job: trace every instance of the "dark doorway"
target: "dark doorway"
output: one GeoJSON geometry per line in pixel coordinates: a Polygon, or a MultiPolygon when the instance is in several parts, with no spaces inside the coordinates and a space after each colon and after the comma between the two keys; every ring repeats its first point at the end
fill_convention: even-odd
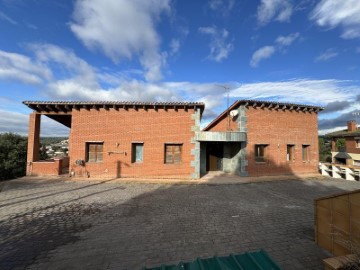
{"type": "Polygon", "coordinates": [[[207,142],[207,147],[206,151],[207,155],[206,160],[206,170],[209,171],[222,171],[223,167],[222,165],[223,153],[223,143],[219,143],[212,142],[208,143],[207,142]]]}

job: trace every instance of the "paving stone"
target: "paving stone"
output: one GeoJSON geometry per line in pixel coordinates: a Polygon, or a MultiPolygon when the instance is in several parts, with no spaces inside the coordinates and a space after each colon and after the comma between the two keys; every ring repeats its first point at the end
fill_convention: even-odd
{"type": "Polygon", "coordinates": [[[172,263],[209,257],[216,255],[220,256],[264,249],[278,262],[283,269],[322,269],[322,259],[330,255],[314,244],[314,218],[313,199],[319,197],[360,188],[359,183],[332,179],[320,181],[279,181],[233,185],[175,185],[118,183],[104,182],[79,182],[46,180],[36,181],[17,179],[5,183],[0,194],[0,269],[139,269],[143,266],[154,266],[164,263],[172,263]]]}

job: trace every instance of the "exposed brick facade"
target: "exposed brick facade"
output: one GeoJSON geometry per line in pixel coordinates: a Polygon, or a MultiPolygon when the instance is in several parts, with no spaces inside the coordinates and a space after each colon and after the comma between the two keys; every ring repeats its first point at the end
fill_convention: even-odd
{"type": "Polygon", "coordinates": [[[69,160],[66,156],[65,158],[58,159],[45,161],[40,161],[32,162],[29,166],[28,164],[29,170],[28,175],[35,176],[48,176],[46,175],[55,176],[61,175],[63,172],[67,171],[67,167],[69,166],[69,160]]]}
{"type": "MultiPolygon", "coordinates": [[[[246,117],[247,139],[246,149],[247,171],[249,176],[254,176],[286,174],[316,173],[318,169],[319,156],[318,153],[318,115],[316,112],[277,109],[264,107],[264,108],[248,106],[246,110],[246,117]],[[255,162],[255,144],[266,144],[266,162],[255,162]],[[294,161],[287,161],[287,145],[295,145],[294,157],[294,161]],[[309,145],[309,161],[303,161],[302,156],[302,145],[309,145]]],[[[210,131],[227,131],[228,115],[224,115],[207,130],[210,131]]],[[[237,118],[230,118],[230,130],[233,131],[239,130],[237,118]]]]}
{"type": "Polygon", "coordinates": [[[198,178],[208,170],[219,170],[244,176],[252,176],[307,173],[316,173],[318,165],[318,125],[317,112],[320,107],[291,104],[275,104],[268,101],[262,104],[251,101],[237,101],[228,110],[237,111],[236,117],[229,117],[225,111],[204,130],[213,132],[214,137],[204,140],[199,138],[201,114],[205,104],[195,103],[188,104],[182,103],[159,104],[149,103],[123,103],[119,102],[105,103],[27,102],[23,103],[39,112],[30,115],[28,163],[28,175],[54,175],[64,172],[62,164],[38,162],[40,114],[51,114],[52,118],[70,127],[69,146],[69,174],[79,177],[100,178],[135,177],[198,178]],[[181,163],[165,164],[165,144],[174,144],[181,145],[181,163]],[[101,145],[102,159],[95,161],[88,161],[87,144],[94,143],[101,145]],[[135,163],[133,159],[133,143],[143,144],[143,160],[135,163]],[[264,162],[255,161],[255,146],[258,144],[266,145],[264,162]],[[294,159],[287,161],[287,145],[293,145],[294,159]],[[304,161],[302,155],[303,146],[307,147],[308,158],[304,161]],[[227,131],[234,131],[222,137],[217,135],[227,131]],[[233,134],[233,139],[227,136],[233,134]]]}
{"type": "Polygon", "coordinates": [[[265,175],[271,175],[291,173],[316,173],[318,169],[319,156],[318,151],[318,114],[314,112],[287,110],[279,110],[264,108],[254,107],[249,107],[247,114],[248,144],[247,142],[248,162],[248,171],[250,176],[265,175]],[[267,160],[264,164],[255,162],[254,149],[256,144],[268,144],[266,151],[267,160]],[[287,161],[287,145],[295,145],[295,156],[293,161],[287,161]],[[302,145],[309,145],[309,161],[302,161],[302,145]]]}
{"type": "Polygon", "coordinates": [[[70,171],[74,172],[76,176],[113,178],[116,177],[153,177],[190,178],[195,169],[190,165],[194,158],[190,151],[196,146],[190,141],[194,136],[194,132],[191,127],[194,125],[195,120],[191,119],[195,109],[186,110],[182,109],[177,110],[160,108],[156,110],[152,109],[145,110],[143,109],[121,109],[117,110],[113,109],[106,110],[102,109],[89,109],[73,110],[72,115],[72,124],[69,141],[70,165],[70,171]],[[75,165],[75,161],[79,159],[85,160],[86,156],[86,142],[97,141],[103,142],[103,162],[97,163],[86,162],[84,166],[75,165]],[[164,148],[166,143],[176,143],[182,145],[182,160],[181,164],[164,164],[164,148]],[[139,163],[132,163],[132,142],[139,142],[143,143],[143,162],[139,163]]]}

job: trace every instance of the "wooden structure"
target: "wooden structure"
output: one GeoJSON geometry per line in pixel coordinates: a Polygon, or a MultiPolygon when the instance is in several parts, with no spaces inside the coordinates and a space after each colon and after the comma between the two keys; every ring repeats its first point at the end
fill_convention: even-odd
{"type": "Polygon", "coordinates": [[[355,191],[343,193],[327,197],[315,199],[315,240],[318,245],[337,256],[345,255],[359,251],[360,247],[360,189],[355,191]]]}

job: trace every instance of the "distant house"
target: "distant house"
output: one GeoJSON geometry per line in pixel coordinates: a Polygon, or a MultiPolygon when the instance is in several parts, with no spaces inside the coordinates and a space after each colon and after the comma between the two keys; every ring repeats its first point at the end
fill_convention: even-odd
{"type": "Polygon", "coordinates": [[[347,129],[334,132],[325,135],[332,139],[332,155],[333,163],[360,166],[360,128],[358,128],[355,120],[347,121],[347,129]],[[345,146],[339,146],[336,142],[340,139],[345,140],[345,146]]]}
{"type": "Polygon", "coordinates": [[[206,127],[200,131],[200,123],[205,104],[196,102],[50,102],[24,101],[25,105],[34,110],[30,117],[28,149],[27,175],[58,175],[66,172],[74,176],[96,178],[135,177],[152,177],[197,179],[212,170],[244,176],[254,176],[288,174],[313,173],[318,172],[318,112],[324,108],[314,106],[264,101],[239,100],[223,112],[206,127]],[[68,157],[56,158],[52,161],[39,161],[38,151],[41,114],[49,117],[70,128],[68,157]]]}

